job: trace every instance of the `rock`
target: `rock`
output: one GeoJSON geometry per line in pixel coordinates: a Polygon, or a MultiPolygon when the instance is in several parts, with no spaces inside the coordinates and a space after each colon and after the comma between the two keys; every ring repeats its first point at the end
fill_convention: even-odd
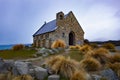
{"type": "Polygon", "coordinates": [[[28,65],[28,69],[33,69],[34,67],[31,62],[24,62],[28,65]]]}
{"type": "Polygon", "coordinates": [[[12,69],[14,66],[14,61],[12,60],[6,60],[5,62],[5,66],[7,70],[12,71],[12,69]]]}
{"type": "Polygon", "coordinates": [[[48,80],[60,80],[60,76],[58,75],[50,75],[48,78],[48,80]]]}
{"type": "Polygon", "coordinates": [[[7,73],[8,71],[7,66],[5,62],[1,57],[0,60],[0,73],[7,73]]]}
{"type": "Polygon", "coordinates": [[[36,79],[41,80],[43,80],[48,74],[46,69],[40,67],[36,67],[35,70],[35,75],[36,79]]]}
{"type": "Polygon", "coordinates": [[[20,75],[27,74],[29,69],[28,65],[24,62],[18,61],[16,61],[14,65],[15,68],[13,69],[16,69],[20,75]]]}
{"type": "Polygon", "coordinates": [[[91,75],[92,79],[93,80],[100,80],[101,78],[101,76],[97,75],[91,75]]]}
{"type": "Polygon", "coordinates": [[[102,78],[103,77],[109,80],[119,80],[117,76],[114,71],[110,69],[108,69],[101,71],[102,78]]]}
{"type": "Polygon", "coordinates": [[[59,50],[55,48],[54,48],[51,50],[55,53],[59,53],[59,50]]]}
{"type": "Polygon", "coordinates": [[[49,53],[52,54],[54,54],[53,50],[50,50],[49,48],[49,53]]]}
{"type": "Polygon", "coordinates": [[[28,73],[33,77],[35,77],[35,70],[33,69],[29,69],[29,72],[28,73]]]}

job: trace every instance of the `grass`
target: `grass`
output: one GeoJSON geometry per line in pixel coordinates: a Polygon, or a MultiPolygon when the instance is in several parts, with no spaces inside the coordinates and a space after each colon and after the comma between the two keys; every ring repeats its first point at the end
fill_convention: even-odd
{"type": "Polygon", "coordinates": [[[59,55],[60,56],[55,56],[50,59],[46,62],[46,65],[56,73],[54,74],[60,74],[65,77],[68,78],[70,78],[76,70],[78,70],[79,67],[78,64],[79,66],[78,62],[75,61],[69,58],[67,58],[63,56],[59,55]]]}
{"type": "Polygon", "coordinates": [[[81,51],[79,50],[70,50],[70,51],[67,56],[70,56],[71,59],[73,59],[77,61],[81,61],[83,59],[83,55],[81,51]]]}
{"type": "Polygon", "coordinates": [[[25,50],[20,50],[16,51],[12,50],[1,50],[0,53],[0,57],[4,59],[20,59],[31,58],[33,55],[33,53],[34,55],[36,51],[35,50],[31,50],[23,49],[25,50]]]}
{"type": "Polygon", "coordinates": [[[98,63],[100,62],[95,59],[91,57],[92,58],[86,58],[80,61],[80,66],[86,70],[87,71],[96,71],[100,69],[101,65],[102,64],[98,63]]]}

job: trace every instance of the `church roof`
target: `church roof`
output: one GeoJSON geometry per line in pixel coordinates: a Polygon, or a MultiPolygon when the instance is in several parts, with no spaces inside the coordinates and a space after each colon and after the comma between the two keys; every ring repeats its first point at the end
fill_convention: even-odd
{"type": "MultiPolygon", "coordinates": [[[[32,36],[35,36],[41,34],[48,33],[46,32],[51,32],[57,29],[56,20],[57,19],[53,20],[47,23],[43,24],[41,28],[32,36]]],[[[70,12],[64,16],[66,18],[70,12]]]]}
{"type": "Polygon", "coordinates": [[[44,34],[44,33],[53,31],[57,29],[56,23],[56,19],[54,20],[53,20],[47,23],[44,23],[40,29],[32,36],[35,36],[40,34],[44,34]]]}

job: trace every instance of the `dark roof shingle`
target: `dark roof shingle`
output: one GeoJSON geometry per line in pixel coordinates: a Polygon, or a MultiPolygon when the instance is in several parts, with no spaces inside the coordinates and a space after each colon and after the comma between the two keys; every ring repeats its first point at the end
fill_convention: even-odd
{"type": "Polygon", "coordinates": [[[56,19],[54,20],[44,24],[43,25],[33,36],[41,34],[48,32],[49,32],[53,31],[57,29],[56,23],[56,19]]]}

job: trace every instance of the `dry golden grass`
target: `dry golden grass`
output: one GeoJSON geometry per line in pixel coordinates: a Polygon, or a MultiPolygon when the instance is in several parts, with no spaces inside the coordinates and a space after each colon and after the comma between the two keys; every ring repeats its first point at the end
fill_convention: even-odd
{"type": "Polygon", "coordinates": [[[117,63],[112,64],[114,63],[109,63],[108,66],[110,68],[117,74],[120,79],[120,63],[116,62],[117,63]]]}
{"type": "Polygon", "coordinates": [[[80,71],[75,71],[75,72],[70,79],[71,80],[87,80],[87,75],[85,71],[83,70],[78,70],[80,71]]]}
{"type": "Polygon", "coordinates": [[[99,47],[98,44],[94,43],[92,43],[89,45],[93,48],[98,48],[99,47]]]}
{"type": "Polygon", "coordinates": [[[20,50],[24,48],[25,46],[22,44],[19,44],[15,45],[11,48],[14,50],[20,50]]]}
{"type": "Polygon", "coordinates": [[[107,49],[115,49],[115,46],[111,43],[106,43],[101,46],[107,49]]]}
{"type": "Polygon", "coordinates": [[[86,70],[87,71],[96,71],[100,69],[101,67],[101,65],[99,61],[91,57],[87,58],[86,58],[80,61],[80,66],[86,70]]]}
{"type": "Polygon", "coordinates": [[[13,76],[14,77],[11,72],[10,70],[9,72],[5,73],[0,73],[0,80],[12,80],[13,76]]]}
{"type": "Polygon", "coordinates": [[[91,46],[87,45],[84,45],[80,47],[80,51],[81,51],[85,53],[91,50],[92,50],[91,46]]]}
{"type": "Polygon", "coordinates": [[[69,46],[70,49],[80,49],[82,47],[79,45],[75,45],[77,46],[69,46]]]}
{"type": "Polygon", "coordinates": [[[65,42],[63,40],[57,39],[59,40],[54,41],[52,44],[51,48],[56,48],[60,47],[65,48],[66,46],[65,42]]]}
{"type": "Polygon", "coordinates": [[[120,53],[117,53],[115,54],[110,57],[110,61],[111,63],[120,62],[120,53]]]}
{"type": "Polygon", "coordinates": [[[78,62],[75,61],[70,59],[71,58],[66,58],[63,56],[62,56],[58,55],[60,56],[55,56],[48,60],[46,63],[48,66],[49,67],[57,74],[60,74],[66,77],[66,78],[70,78],[73,74],[78,68],[79,66],[78,67],[78,62]]]}
{"type": "Polygon", "coordinates": [[[109,62],[109,59],[110,55],[108,50],[104,48],[99,48],[97,49],[89,51],[86,55],[85,53],[85,57],[88,57],[86,58],[91,57],[92,57],[96,59],[102,64],[105,64],[108,60],[109,62]]]}
{"type": "Polygon", "coordinates": [[[29,75],[21,75],[19,76],[18,76],[11,80],[33,80],[33,78],[29,75]]]}

